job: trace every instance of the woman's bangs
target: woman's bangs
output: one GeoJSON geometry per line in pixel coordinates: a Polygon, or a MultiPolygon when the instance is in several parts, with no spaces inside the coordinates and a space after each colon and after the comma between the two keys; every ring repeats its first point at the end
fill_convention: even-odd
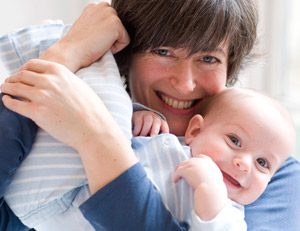
{"type": "Polygon", "coordinates": [[[232,15],[230,15],[225,5],[219,3],[218,7],[211,5],[218,3],[215,1],[207,1],[207,4],[199,3],[199,1],[191,0],[193,1],[179,1],[183,3],[177,7],[169,6],[174,11],[166,10],[166,4],[173,1],[159,1],[161,4],[156,5],[155,14],[144,16],[149,19],[147,25],[136,25],[135,38],[133,38],[134,50],[139,51],[144,51],[148,49],[164,46],[167,46],[177,48],[187,48],[191,54],[201,51],[208,51],[215,50],[220,44],[234,36],[236,29],[235,27],[237,19],[232,15]]]}

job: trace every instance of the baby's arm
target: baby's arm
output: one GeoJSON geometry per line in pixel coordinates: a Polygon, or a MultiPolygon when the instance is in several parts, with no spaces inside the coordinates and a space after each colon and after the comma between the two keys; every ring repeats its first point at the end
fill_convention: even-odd
{"type": "Polygon", "coordinates": [[[222,173],[214,162],[207,156],[202,155],[196,158],[192,158],[181,163],[177,168],[174,175],[174,181],[176,182],[182,178],[184,178],[189,185],[193,188],[194,192],[194,208],[197,215],[203,220],[210,220],[217,216],[218,213],[225,207],[228,202],[227,191],[223,181],[222,173]]]}
{"type": "Polygon", "coordinates": [[[183,177],[194,190],[194,210],[191,215],[190,231],[199,230],[216,231],[220,230],[229,231],[247,231],[247,226],[244,217],[243,207],[231,201],[227,198],[227,191],[223,179],[222,174],[218,167],[208,156],[201,155],[196,158],[192,158],[181,163],[176,170],[174,174],[174,180],[177,181],[183,177]]]}
{"type": "Polygon", "coordinates": [[[169,128],[167,122],[160,116],[156,113],[151,111],[135,111],[133,114],[132,120],[133,128],[133,136],[154,136],[159,134],[160,133],[169,133],[169,128]]]}

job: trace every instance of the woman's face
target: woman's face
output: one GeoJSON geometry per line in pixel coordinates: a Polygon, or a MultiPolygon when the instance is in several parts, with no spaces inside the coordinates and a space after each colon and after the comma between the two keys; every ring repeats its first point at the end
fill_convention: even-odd
{"type": "Polygon", "coordinates": [[[141,53],[134,54],[132,60],[129,70],[129,83],[133,100],[160,112],[165,116],[170,128],[170,132],[176,135],[183,135],[187,127],[190,118],[198,112],[200,106],[200,102],[206,97],[217,93],[225,88],[227,74],[228,52],[227,43],[219,46],[216,50],[207,52],[199,52],[189,56],[187,49],[176,49],[168,47],[161,47],[141,53]]]}

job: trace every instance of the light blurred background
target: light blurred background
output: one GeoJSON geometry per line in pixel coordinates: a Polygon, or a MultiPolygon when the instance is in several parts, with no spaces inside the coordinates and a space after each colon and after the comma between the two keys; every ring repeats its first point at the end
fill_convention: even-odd
{"type": "Polygon", "coordinates": [[[294,151],[292,154],[300,160],[300,27],[299,23],[300,19],[300,0],[258,0],[260,13],[259,22],[259,39],[258,50],[263,56],[241,73],[240,81],[240,85],[257,89],[262,91],[282,102],[286,106],[293,116],[297,129],[297,143],[294,151]]]}
{"type": "MultiPolygon", "coordinates": [[[[260,8],[260,15],[259,32],[260,36],[259,51],[265,55],[241,73],[239,85],[254,88],[260,90],[281,101],[285,104],[292,114],[298,131],[297,146],[292,154],[300,160],[300,26],[298,22],[300,21],[300,0],[258,0],[260,8]]],[[[10,1],[0,1],[0,34],[8,33],[18,28],[29,25],[41,23],[44,19],[61,19],[65,23],[72,23],[77,18],[84,7],[90,1],[86,0],[10,0],[10,1]]]]}

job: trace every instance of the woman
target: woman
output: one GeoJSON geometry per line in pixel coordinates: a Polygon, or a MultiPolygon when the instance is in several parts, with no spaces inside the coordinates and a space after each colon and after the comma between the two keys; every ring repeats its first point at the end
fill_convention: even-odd
{"type": "MultiPolygon", "coordinates": [[[[242,60],[248,55],[254,44],[256,33],[256,21],[255,8],[250,0],[240,1],[167,1],[114,1],[113,3],[132,40],[130,45],[118,58],[122,72],[128,75],[130,92],[133,99],[161,112],[165,115],[169,123],[171,133],[181,135],[186,124],[205,96],[217,93],[224,88],[226,84],[234,83],[242,60]],[[177,106],[180,104],[186,105],[183,109],[177,106]],[[211,12],[212,7],[217,11],[211,12]],[[233,17],[229,12],[234,12],[233,17]]],[[[77,91],[63,92],[52,91],[54,77],[46,79],[26,80],[17,76],[2,87],[2,91],[30,100],[21,102],[7,97],[3,99],[6,106],[30,118],[53,135],[70,145],[79,151],[86,169],[90,187],[93,193],[118,177],[113,183],[131,174],[133,169],[136,173],[136,160],[128,144],[123,142],[115,125],[110,126],[111,120],[108,114],[103,114],[105,110],[99,106],[100,102],[78,83],[74,80],[70,88],[77,91]],[[107,169],[98,170],[94,160],[107,162],[107,169]],[[72,109],[83,109],[84,113],[67,113],[66,104],[72,109]],[[53,100],[52,96],[59,97],[64,103],[64,107],[59,107],[53,100]],[[24,89],[28,89],[31,85],[30,91],[34,97],[28,95],[24,89]],[[125,152],[130,156],[125,163],[123,157],[125,152]],[[74,107],[74,99],[78,99],[78,95],[87,100],[77,100],[74,107]],[[100,182],[98,178],[99,174],[107,176],[100,182]],[[65,130],[72,131],[73,136],[65,134],[65,130]],[[103,150],[107,150],[107,155],[103,158],[103,150]],[[97,125],[89,123],[97,119],[97,125]],[[50,115],[52,111],[56,111],[55,115],[50,115]],[[26,86],[20,85],[19,80],[26,86]],[[16,89],[13,85],[19,85],[16,89]],[[48,92],[46,98],[44,92],[48,92]]],[[[90,32],[84,21],[88,24],[97,19],[98,11],[97,6],[91,6],[66,37],[50,49],[44,58],[64,63],[73,70],[86,65],[98,58],[104,45],[114,43],[113,39],[98,43],[94,53],[89,52],[88,47],[82,48],[91,42],[82,42],[81,35],[90,32]],[[67,57],[74,53],[73,46],[77,47],[76,52],[78,60],[83,57],[82,63],[71,62],[73,66],[68,63],[67,57]],[[62,45],[67,52],[62,54],[56,52],[62,45]]],[[[265,214],[271,207],[262,207],[256,211],[254,207],[248,207],[257,213],[254,218],[246,212],[249,230],[266,229],[279,230],[282,224],[278,217],[293,218],[292,214],[285,213],[265,214]]],[[[150,209],[159,223],[163,226],[164,221],[170,218],[169,214],[160,217],[161,203],[151,202],[154,208],[150,209]]],[[[104,30],[101,34],[108,38],[124,37],[124,33],[109,32],[104,30]]],[[[143,216],[142,209],[139,222],[150,228],[152,224],[147,216],[143,216]]],[[[292,176],[299,178],[299,166],[289,159],[288,168],[293,169],[296,165],[297,174],[292,176]]],[[[102,223],[96,217],[92,217],[86,216],[95,227],[102,223]]],[[[292,220],[288,227],[295,231],[297,226],[296,220],[292,220]]],[[[58,88],[69,82],[57,78],[58,88]]],[[[134,206],[134,214],[140,214],[139,206],[134,206]]],[[[291,197],[296,198],[296,191],[289,191],[291,197]]],[[[88,207],[88,202],[82,206],[83,213],[88,207]]],[[[97,199],[98,191],[89,201],[97,199]]],[[[266,198],[274,200],[267,191],[266,198]]],[[[34,64],[31,68],[35,71],[39,71],[34,64]]],[[[265,204],[263,196],[260,206],[265,204]]],[[[284,174],[291,173],[283,168],[284,174]]],[[[293,205],[288,205],[290,209],[294,209],[293,205]]],[[[156,193],[149,189],[151,195],[156,193]]],[[[45,63],[46,67],[53,64],[45,63]]],[[[136,195],[132,190],[132,196],[136,195]]],[[[143,195],[141,190],[139,197],[143,195]]]]}

